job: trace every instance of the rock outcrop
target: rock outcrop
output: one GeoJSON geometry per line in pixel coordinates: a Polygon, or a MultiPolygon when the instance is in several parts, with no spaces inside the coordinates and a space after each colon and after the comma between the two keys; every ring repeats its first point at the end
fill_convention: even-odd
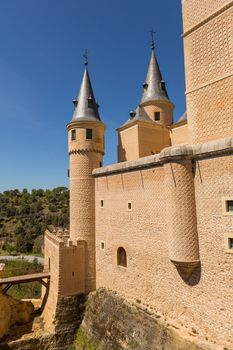
{"type": "Polygon", "coordinates": [[[12,298],[11,296],[0,294],[0,311],[1,309],[0,316],[0,338],[1,338],[5,335],[9,334],[10,331],[14,324],[18,323],[24,323],[29,321],[33,313],[34,309],[33,304],[29,301],[23,301],[12,298]]]}

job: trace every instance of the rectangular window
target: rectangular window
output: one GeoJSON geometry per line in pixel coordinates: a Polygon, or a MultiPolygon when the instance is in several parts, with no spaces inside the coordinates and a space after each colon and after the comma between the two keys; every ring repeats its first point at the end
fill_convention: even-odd
{"type": "Polygon", "coordinates": [[[233,250],[233,238],[228,238],[228,248],[233,250]]]}
{"type": "Polygon", "coordinates": [[[86,129],[86,138],[87,140],[91,140],[92,138],[92,129],[86,129]]]}
{"type": "Polygon", "coordinates": [[[102,167],[102,162],[100,162],[99,165],[99,167],[102,167]]]}
{"type": "Polygon", "coordinates": [[[226,211],[232,213],[233,213],[233,200],[227,200],[226,203],[226,211]]]}
{"type": "Polygon", "coordinates": [[[154,119],[155,121],[159,121],[160,119],[160,112],[154,112],[154,119]]]}
{"type": "Polygon", "coordinates": [[[103,208],[104,206],[104,200],[102,198],[100,201],[100,207],[103,208]]]}
{"type": "Polygon", "coordinates": [[[130,212],[132,209],[132,202],[128,202],[127,204],[127,208],[130,212]]]}
{"type": "Polygon", "coordinates": [[[76,130],[72,130],[71,133],[71,139],[72,141],[76,140],[76,130]]]}
{"type": "Polygon", "coordinates": [[[104,250],[105,248],[105,243],[103,242],[101,242],[101,249],[104,250]]]}
{"type": "Polygon", "coordinates": [[[67,176],[70,177],[70,169],[67,169],[67,176]]]}

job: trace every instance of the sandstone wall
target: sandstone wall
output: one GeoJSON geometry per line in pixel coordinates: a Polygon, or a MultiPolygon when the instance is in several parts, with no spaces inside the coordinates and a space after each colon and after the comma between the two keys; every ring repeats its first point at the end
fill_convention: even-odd
{"type": "MultiPolygon", "coordinates": [[[[193,198],[196,204],[197,226],[201,265],[197,268],[190,278],[185,279],[180,270],[175,267],[170,261],[168,248],[171,243],[168,233],[168,216],[175,213],[168,213],[167,193],[168,187],[165,181],[165,169],[159,157],[147,157],[137,161],[107,167],[96,174],[96,250],[97,272],[97,287],[104,287],[117,291],[122,296],[129,300],[140,300],[143,304],[152,306],[155,311],[168,316],[191,329],[195,329],[203,340],[207,335],[211,341],[215,341],[233,350],[231,333],[233,322],[232,310],[233,256],[226,248],[225,234],[232,235],[233,231],[232,221],[233,217],[224,213],[222,207],[223,197],[233,198],[233,155],[220,156],[208,156],[198,156],[193,163],[194,189],[193,198]],[[124,247],[127,253],[127,267],[117,266],[117,247],[124,247]],[[104,207],[100,208],[100,199],[104,200],[104,207]],[[132,204],[128,210],[128,202],[132,204]],[[113,167],[115,172],[111,173],[113,167]]],[[[182,223],[183,218],[187,221],[185,210],[176,210],[177,219],[182,223]]],[[[174,185],[183,181],[176,169],[173,169],[174,185]]],[[[209,144],[202,147],[208,153],[212,149],[217,151],[217,144],[209,144]]],[[[191,244],[187,233],[187,247],[191,244]]],[[[197,148],[194,153],[199,153],[197,148]]]]}
{"type": "Polygon", "coordinates": [[[189,132],[188,124],[186,122],[185,124],[175,125],[172,127],[170,131],[171,145],[177,145],[182,144],[191,143],[191,140],[189,132]]]}
{"type": "Polygon", "coordinates": [[[233,8],[233,0],[183,0],[184,39],[185,69],[186,82],[187,111],[190,134],[194,143],[204,142],[232,135],[233,131],[232,115],[233,111],[233,8]]]}

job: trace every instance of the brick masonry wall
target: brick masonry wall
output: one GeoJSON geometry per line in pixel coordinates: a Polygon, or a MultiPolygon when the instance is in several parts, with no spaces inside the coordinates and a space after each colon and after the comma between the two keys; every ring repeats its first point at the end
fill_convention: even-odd
{"type": "Polygon", "coordinates": [[[190,25],[199,25],[184,36],[185,69],[186,81],[187,107],[188,121],[190,130],[190,134],[194,143],[198,143],[233,135],[233,125],[232,121],[233,105],[233,10],[233,6],[226,7],[225,10],[208,19],[204,24],[200,22],[224,5],[229,4],[233,5],[233,1],[195,0],[183,2],[184,33],[190,25]]]}
{"type": "Polygon", "coordinates": [[[183,13],[184,31],[186,31],[199,23],[211,15],[216,11],[217,11],[227,4],[231,3],[231,0],[182,0],[183,13]]]}
{"type": "Polygon", "coordinates": [[[171,128],[170,132],[171,144],[172,145],[177,145],[181,144],[190,143],[191,141],[191,139],[189,133],[188,125],[187,123],[176,127],[171,128]]]}
{"type": "MultiPolygon", "coordinates": [[[[200,337],[206,337],[233,350],[231,333],[233,321],[232,309],[233,255],[225,252],[224,237],[227,230],[233,231],[232,217],[223,215],[222,208],[222,196],[233,196],[233,156],[220,157],[197,161],[195,173],[195,192],[197,219],[197,227],[200,250],[201,265],[187,281],[183,278],[169,259],[168,242],[169,237],[168,233],[166,196],[167,188],[164,167],[158,166],[153,168],[99,177],[95,179],[96,185],[96,249],[97,287],[104,287],[115,290],[128,300],[140,300],[143,304],[152,306],[155,312],[159,312],[197,331],[200,337]],[[117,250],[120,246],[124,247],[127,253],[127,268],[117,265],[117,250]],[[132,201],[132,211],[127,210],[127,201],[132,201]],[[100,208],[100,199],[104,199],[104,208],[100,208]]],[[[181,221],[184,213],[177,211],[181,221]]]]}
{"type": "Polygon", "coordinates": [[[92,174],[93,169],[100,167],[100,163],[104,152],[104,124],[97,122],[75,122],[68,125],[69,134],[68,132],[69,140],[68,140],[70,159],[70,237],[72,241],[83,240],[86,242],[85,257],[85,291],[88,292],[95,289],[95,205],[95,186],[92,174]],[[93,135],[91,140],[86,140],[86,129],[91,127],[93,135]],[[71,132],[75,129],[76,131],[76,140],[72,141],[71,132]]]}

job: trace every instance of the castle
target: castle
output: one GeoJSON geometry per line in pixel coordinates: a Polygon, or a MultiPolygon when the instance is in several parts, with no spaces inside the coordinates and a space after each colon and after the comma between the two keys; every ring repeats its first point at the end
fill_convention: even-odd
{"type": "Polygon", "coordinates": [[[118,130],[118,164],[102,167],[105,125],[101,120],[86,65],[78,98],[74,100],[74,115],[67,127],[70,164],[70,236],[60,236],[53,232],[45,231],[45,264],[49,265],[51,276],[50,288],[43,318],[51,323],[55,317],[59,298],[89,292],[101,287],[115,291],[127,300],[137,300],[176,321],[198,331],[200,337],[209,337],[218,344],[233,348],[232,330],[233,320],[232,308],[233,260],[233,117],[233,0],[182,0],[183,17],[187,112],[177,122],[173,124],[173,104],[169,98],[156,57],[153,41],[148,72],[143,86],[142,97],[137,109],[131,112],[128,120],[118,130]]]}

